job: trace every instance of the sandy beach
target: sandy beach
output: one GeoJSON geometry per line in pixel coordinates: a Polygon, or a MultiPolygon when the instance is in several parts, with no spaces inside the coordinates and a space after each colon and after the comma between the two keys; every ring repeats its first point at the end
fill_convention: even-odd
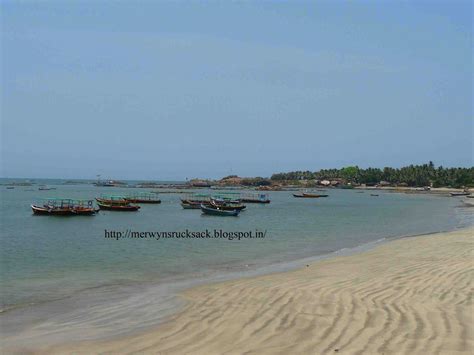
{"type": "Polygon", "coordinates": [[[453,232],[399,239],[380,246],[370,251],[350,256],[342,256],[314,263],[300,270],[197,287],[187,291],[182,295],[189,303],[184,310],[164,324],[145,333],[118,339],[78,343],[32,349],[3,349],[9,351],[19,351],[48,354],[140,353],[145,354],[324,354],[332,353],[351,354],[470,354],[474,349],[474,336],[472,295],[474,256],[473,228],[453,232]]]}

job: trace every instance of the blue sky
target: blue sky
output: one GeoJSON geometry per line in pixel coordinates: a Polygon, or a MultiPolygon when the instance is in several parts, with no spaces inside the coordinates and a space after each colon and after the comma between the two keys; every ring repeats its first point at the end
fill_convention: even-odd
{"type": "Polygon", "coordinates": [[[94,178],[98,173],[105,177],[128,179],[181,179],[195,177],[221,177],[230,173],[245,176],[268,176],[275,172],[294,170],[312,170],[349,165],[382,167],[434,161],[439,166],[473,166],[472,79],[472,6],[469,1],[383,1],[263,2],[181,2],[124,1],[24,2],[5,1],[2,6],[2,103],[2,152],[1,177],[24,177],[94,178]]]}

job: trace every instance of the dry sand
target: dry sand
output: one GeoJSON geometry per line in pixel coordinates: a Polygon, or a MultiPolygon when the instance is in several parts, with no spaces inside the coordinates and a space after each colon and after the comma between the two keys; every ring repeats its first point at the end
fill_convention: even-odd
{"type": "Polygon", "coordinates": [[[181,354],[452,354],[472,354],[474,349],[472,288],[473,284],[474,229],[396,240],[364,253],[317,262],[301,270],[198,287],[185,292],[183,296],[189,300],[187,308],[168,322],[147,333],[103,342],[70,344],[41,350],[45,353],[90,354],[100,353],[181,354]]]}

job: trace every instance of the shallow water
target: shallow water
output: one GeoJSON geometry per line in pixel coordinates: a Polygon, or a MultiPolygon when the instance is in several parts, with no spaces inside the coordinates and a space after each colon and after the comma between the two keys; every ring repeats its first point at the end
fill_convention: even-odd
{"type": "Polygon", "coordinates": [[[385,238],[450,230],[472,224],[472,211],[460,207],[460,199],[426,195],[414,195],[380,192],[378,197],[372,197],[369,192],[358,193],[354,190],[328,190],[330,197],[317,199],[295,199],[290,192],[270,192],[271,205],[250,204],[237,218],[204,216],[197,210],[183,210],[179,204],[180,194],[161,194],[162,205],[143,205],[140,211],[125,213],[102,211],[97,216],[67,217],[33,216],[29,205],[39,198],[53,197],[72,198],[93,198],[103,193],[116,195],[147,191],[151,189],[101,188],[90,185],[64,185],[57,180],[53,191],[38,191],[37,185],[10,190],[1,185],[0,213],[2,217],[0,282],[2,309],[16,308],[63,298],[81,292],[93,292],[104,286],[122,286],[156,284],[165,280],[184,280],[240,270],[256,269],[263,266],[328,253],[385,238]],[[128,229],[139,232],[166,231],[201,231],[218,229],[227,232],[266,231],[266,238],[237,240],[219,239],[109,239],[104,237],[105,231],[124,231],[128,229]]]}

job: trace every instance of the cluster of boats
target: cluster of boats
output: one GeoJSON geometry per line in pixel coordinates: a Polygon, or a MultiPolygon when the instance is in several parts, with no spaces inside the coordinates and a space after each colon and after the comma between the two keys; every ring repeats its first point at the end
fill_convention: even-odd
{"type": "MultiPolygon", "coordinates": [[[[99,210],[118,211],[138,211],[140,208],[140,204],[158,204],[162,202],[155,193],[142,193],[140,194],[125,196],[102,196],[95,199],[97,208],[93,200],[61,199],[45,199],[40,203],[31,205],[34,214],[45,215],[95,215],[99,210]]],[[[259,193],[242,195],[238,193],[229,193],[213,195],[193,194],[185,198],[181,198],[181,206],[185,209],[199,209],[205,214],[223,216],[237,216],[246,207],[242,202],[251,203],[259,203],[266,204],[270,203],[268,195],[259,193]]]]}
{"type": "Polygon", "coordinates": [[[141,207],[137,204],[158,204],[162,202],[156,195],[150,194],[137,194],[130,196],[126,197],[120,196],[112,196],[106,197],[96,198],[97,203],[100,209],[106,210],[117,211],[138,211],[141,207]]]}
{"type": "Polygon", "coordinates": [[[148,203],[156,204],[162,202],[154,194],[137,194],[137,195],[125,196],[105,196],[95,199],[97,203],[98,209],[95,205],[93,200],[65,199],[50,198],[44,199],[41,203],[31,205],[34,214],[43,215],[60,215],[64,216],[79,215],[93,215],[100,211],[99,210],[122,211],[138,211],[141,207],[137,204],[148,203]]]}
{"type": "Polygon", "coordinates": [[[201,210],[203,214],[223,216],[238,216],[240,212],[247,207],[242,203],[257,203],[266,204],[270,203],[268,195],[259,193],[260,194],[248,194],[242,195],[239,193],[228,193],[226,194],[209,195],[203,194],[192,194],[192,195],[181,199],[181,206],[185,209],[196,209],[201,210]]]}

